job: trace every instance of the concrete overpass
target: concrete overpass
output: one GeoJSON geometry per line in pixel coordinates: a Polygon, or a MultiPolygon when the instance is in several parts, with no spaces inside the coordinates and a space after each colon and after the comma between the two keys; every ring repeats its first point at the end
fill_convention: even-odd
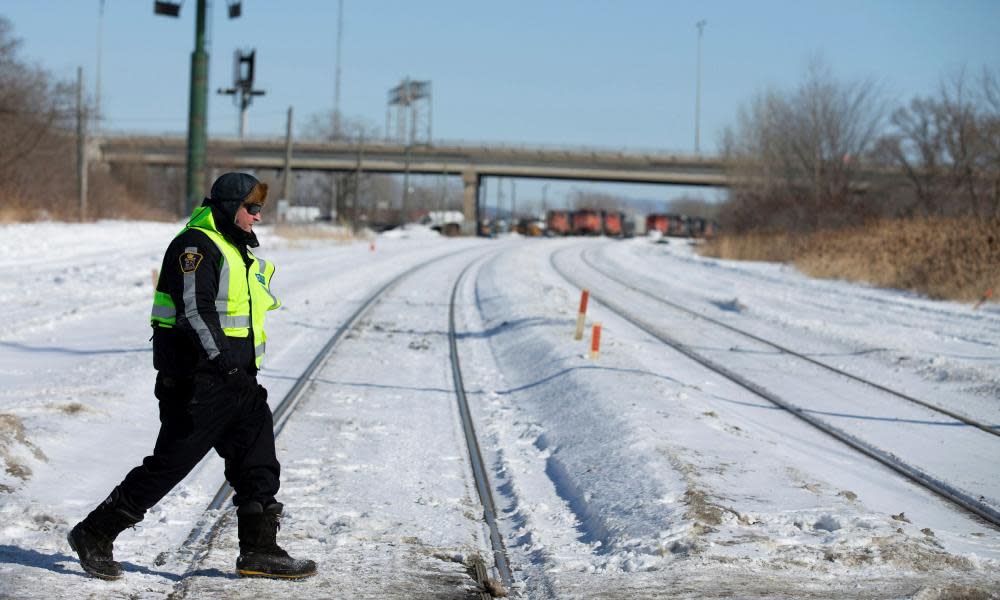
{"type": "MultiPolygon", "coordinates": [[[[727,186],[729,182],[721,157],[581,149],[552,149],[489,145],[466,145],[442,144],[409,146],[381,141],[294,142],[290,150],[285,140],[232,140],[217,139],[208,141],[207,168],[248,169],[282,169],[343,172],[360,171],[367,172],[460,175],[464,183],[464,211],[467,222],[475,222],[480,183],[483,176],[556,179],[627,183],[652,183],[697,186],[727,186]]],[[[180,137],[108,136],[91,139],[89,153],[91,161],[107,164],[140,164],[152,166],[184,166],[186,162],[186,140],[180,137]]]]}

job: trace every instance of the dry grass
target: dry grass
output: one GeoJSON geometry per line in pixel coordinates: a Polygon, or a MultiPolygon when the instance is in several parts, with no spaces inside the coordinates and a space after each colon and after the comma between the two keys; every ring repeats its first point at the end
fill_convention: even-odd
{"type": "Polygon", "coordinates": [[[349,226],[344,226],[320,224],[292,224],[283,223],[274,225],[274,234],[291,241],[302,240],[322,240],[342,242],[348,242],[361,239],[367,239],[367,231],[353,232],[349,226]]]}
{"type": "MultiPolygon", "coordinates": [[[[78,222],[80,217],[77,195],[71,186],[61,186],[66,189],[48,190],[22,186],[18,188],[4,190],[0,195],[0,223],[12,223],[44,221],[78,222]]],[[[146,199],[130,191],[127,186],[101,170],[91,170],[88,197],[87,220],[118,219],[173,221],[176,217],[164,209],[154,206],[146,199]]]]}
{"type": "Polygon", "coordinates": [[[0,197],[0,224],[4,224],[42,220],[48,218],[52,218],[50,212],[40,208],[35,204],[24,194],[15,192],[9,192],[0,197]]]}
{"type": "Polygon", "coordinates": [[[1000,219],[981,221],[969,219],[921,219],[905,221],[884,221],[854,228],[803,235],[775,234],[750,234],[720,237],[704,247],[704,255],[730,259],[790,262],[811,276],[867,282],[879,286],[917,291],[933,298],[966,301],[978,301],[989,288],[1000,293],[1000,219]]]}

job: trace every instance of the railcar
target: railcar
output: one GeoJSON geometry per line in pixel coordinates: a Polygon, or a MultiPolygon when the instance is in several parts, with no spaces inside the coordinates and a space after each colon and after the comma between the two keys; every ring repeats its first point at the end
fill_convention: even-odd
{"type": "Polygon", "coordinates": [[[573,235],[600,235],[602,231],[602,224],[601,215],[596,210],[588,209],[573,211],[571,218],[571,226],[573,235]]]}
{"type": "Polygon", "coordinates": [[[684,237],[688,235],[687,219],[682,215],[670,214],[649,214],[646,219],[646,232],[657,231],[664,235],[684,237]]]}
{"type": "Polygon", "coordinates": [[[603,211],[602,215],[603,227],[603,234],[610,237],[624,237],[624,214],[616,211],[603,211]]]}
{"type": "Polygon", "coordinates": [[[571,228],[570,217],[568,211],[560,210],[549,210],[546,216],[546,235],[553,236],[562,236],[569,235],[571,228]]]}

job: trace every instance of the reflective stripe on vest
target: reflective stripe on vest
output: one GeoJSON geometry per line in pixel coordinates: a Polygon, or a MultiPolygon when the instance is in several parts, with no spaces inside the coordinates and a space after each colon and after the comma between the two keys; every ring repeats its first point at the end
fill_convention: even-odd
{"type": "MultiPolygon", "coordinates": [[[[183,275],[183,290],[182,299],[184,306],[184,315],[190,325],[197,335],[210,361],[221,353],[206,323],[197,309],[196,292],[196,271],[185,271],[183,275]]],[[[196,248],[186,248],[184,252],[195,252],[196,248]]]]}

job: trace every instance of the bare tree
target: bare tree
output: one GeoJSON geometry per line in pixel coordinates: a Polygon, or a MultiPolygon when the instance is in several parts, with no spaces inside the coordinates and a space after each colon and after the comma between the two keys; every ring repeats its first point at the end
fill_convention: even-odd
{"type": "Polygon", "coordinates": [[[988,195],[989,201],[986,216],[1000,218],[1000,76],[995,72],[984,68],[980,81],[980,90],[977,98],[980,112],[977,122],[977,131],[981,144],[981,158],[979,162],[989,188],[988,195]]]}
{"type": "Polygon", "coordinates": [[[909,215],[919,212],[926,216],[941,212],[937,201],[943,193],[943,174],[948,161],[944,137],[943,111],[937,102],[930,99],[915,98],[908,106],[896,110],[891,117],[891,123],[896,131],[882,140],[881,145],[893,162],[902,167],[914,190],[915,202],[904,212],[909,215]]]}
{"type": "MultiPolygon", "coordinates": [[[[370,184],[371,175],[352,170],[348,172],[331,173],[328,177],[313,178],[313,191],[327,200],[318,204],[327,216],[336,218],[342,222],[353,221],[361,209],[362,189],[370,184]]],[[[304,138],[353,144],[358,148],[358,158],[360,163],[361,146],[365,141],[380,139],[381,135],[379,129],[371,122],[360,118],[338,115],[332,111],[311,116],[305,128],[304,138]]],[[[380,185],[376,190],[384,188],[380,185]]]]}
{"type": "Polygon", "coordinates": [[[0,188],[10,203],[12,197],[19,197],[34,205],[54,192],[61,199],[72,192],[72,140],[71,133],[73,96],[70,84],[56,81],[45,71],[22,60],[18,54],[20,40],[14,38],[10,22],[0,16],[0,188]],[[45,173],[51,178],[39,178],[40,173],[45,173]],[[64,172],[64,177],[51,177],[64,172]]]}
{"type": "Polygon", "coordinates": [[[692,217],[699,217],[713,219],[717,216],[719,207],[716,203],[710,202],[698,197],[683,195],[669,201],[669,208],[670,212],[692,217]]]}
{"type": "Polygon", "coordinates": [[[822,226],[846,224],[865,217],[865,208],[855,190],[863,158],[874,145],[883,122],[885,110],[878,87],[872,81],[838,82],[821,60],[810,63],[803,82],[793,92],[765,91],[740,110],[735,127],[726,128],[722,142],[723,150],[732,165],[737,184],[732,190],[725,215],[734,229],[764,227],[787,229],[816,229],[822,226]]]}
{"type": "Polygon", "coordinates": [[[910,184],[914,198],[905,214],[952,216],[968,216],[985,219],[1000,215],[1000,92],[995,74],[987,70],[983,73],[978,87],[971,88],[963,71],[942,83],[936,97],[913,99],[909,105],[894,112],[891,119],[893,131],[880,141],[879,148],[892,164],[902,168],[910,184]]]}

